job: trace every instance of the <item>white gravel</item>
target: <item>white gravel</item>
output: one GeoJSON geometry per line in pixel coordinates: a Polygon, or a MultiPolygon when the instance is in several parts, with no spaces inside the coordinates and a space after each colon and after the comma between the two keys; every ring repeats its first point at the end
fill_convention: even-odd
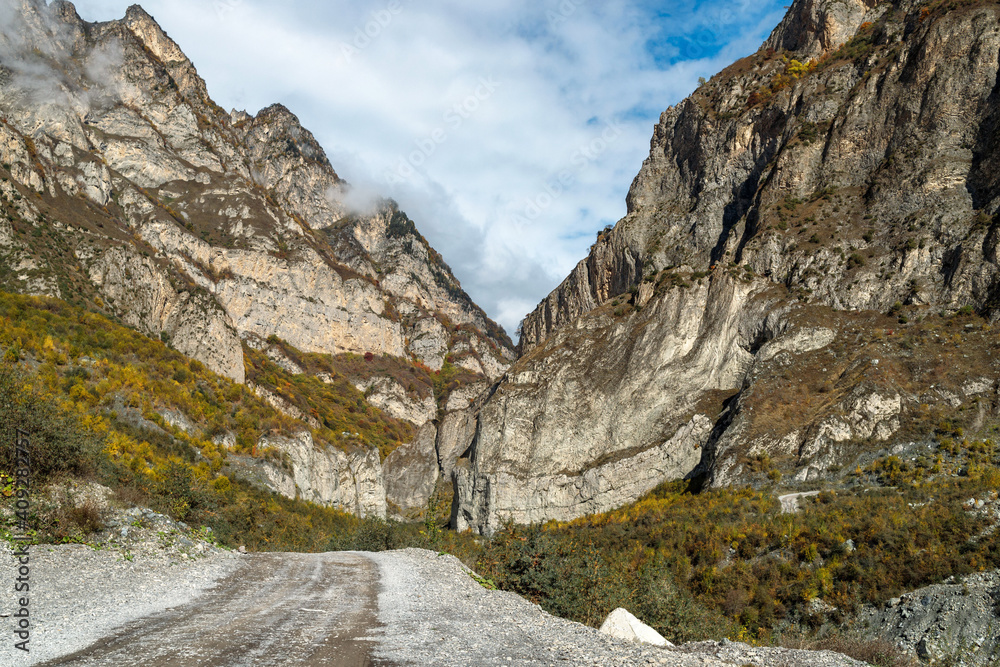
{"type": "Polygon", "coordinates": [[[16,564],[9,544],[0,544],[0,666],[13,667],[35,664],[82,649],[125,623],[189,601],[240,565],[240,556],[179,535],[170,535],[162,525],[145,529],[131,528],[124,540],[117,534],[119,545],[97,549],[82,545],[35,546],[29,548],[30,590],[28,594],[31,631],[28,654],[15,648],[15,619],[11,616],[19,609],[18,598],[25,594],[13,592],[16,564]]]}
{"type": "Polygon", "coordinates": [[[752,647],[734,642],[704,642],[672,650],[617,640],[581,624],[554,617],[514,593],[487,590],[475,581],[457,558],[423,550],[411,549],[367,555],[379,565],[381,576],[378,619],[383,626],[372,638],[377,640],[374,656],[395,665],[426,665],[465,667],[469,665],[596,665],[606,666],[667,665],[682,667],[741,667],[745,665],[785,667],[859,667],[865,664],[835,653],[752,647]]]}

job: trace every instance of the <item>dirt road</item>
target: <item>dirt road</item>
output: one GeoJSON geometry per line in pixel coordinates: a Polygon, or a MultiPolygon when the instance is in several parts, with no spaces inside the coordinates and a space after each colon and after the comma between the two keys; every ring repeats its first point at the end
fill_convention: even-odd
{"type": "Polygon", "coordinates": [[[109,552],[70,545],[39,551],[34,570],[42,590],[54,593],[39,598],[38,626],[30,659],[13,662],[0,653],[0,664],[131,667],[262,667],[297,665],[348,667],[546,667],[666,665],[670,667],[738,667],[746,664],[794,667],[864,667],[838,654],[751,647],[731,642],[689,645],[670,650],[616,639],[583,625],[555,617],[513,593],[494,590],[476,579],[454,556],[418,549],[376,553],[218,555],[200,562],[151,559],[146,565],[116,558],[109,552]],[[177,599],[172,593],[193,582],[220,557],[220,576],[203,580],[192,594],[177,599]],[[150,607],[142,588],[155,591],[165,605],[150,607]],[[132,612],[113,624],[106,623],[116,611],[132,612]]]}
{"type": "Polygon", "coordinates": [[[372,659],[370,633],[378,628],[377,605],[379,574],[377,566],[368,558],[350,553],[319,554],[255,554],[247,557],[247,564],[194,602],[130,623],[115,634],[82,651],[42,664],[49,665],[102,665],[154,667],[320,665],[339,667],[387,666],[392,663],[372,659]]]}

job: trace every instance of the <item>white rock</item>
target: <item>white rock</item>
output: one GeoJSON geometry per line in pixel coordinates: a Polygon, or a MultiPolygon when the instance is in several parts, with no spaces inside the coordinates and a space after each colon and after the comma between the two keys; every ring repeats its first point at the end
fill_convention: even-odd
{"type": "Polygon", "coordinates": [[[671,647],[675,646],[664,638],[655,630],[642,622],[624,608],[618,608],[610,614],[600,628],[600,632],[621,639],[650,644],[663,647],[671,647]]]}
{"type": "Polygon", "coordinates": [[[836,338],[835,332],[827,328],[821,327],[794,329],[788,334],[775,339],[764,346],[759,353],[759,360],[766,361],[776,357],[780,352],[785,351],[797,354],[813,351],[824,347],[833,342],[836,338]]]}
{"type": "Polygon", "coordinates": [[[424,397],[413,396],[398,382],[390,377],[374,377],[361,382],[356,382],[355,387],[360,391],[364,392],[369,403],[396,419],[406,420],[419,427],[434,419],[437,413],[437,406],[433,395],[428,395],[424,397]]]}
{"type": "Polygon", "coordinates": [[[378,449],[360,447],[349,453],[330,446],[318,447],[309,431],[303,431],[291,437],[262,436],[257,444],[260,449],[273,448],[287,455],[290,470],[268,462],[260,462],[260,470],[268,487],[282,495],[354,513],[361,517],[374,516],[385,518],[387,512],[385,485],[378,449]]]}

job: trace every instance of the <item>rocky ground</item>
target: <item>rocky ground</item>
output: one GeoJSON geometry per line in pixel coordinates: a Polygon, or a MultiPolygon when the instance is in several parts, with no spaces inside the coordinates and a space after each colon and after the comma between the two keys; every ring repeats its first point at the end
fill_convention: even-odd
{"type": "Polygon", "coordinates": [[[863,611],[858,619],[861,630],[871,636],[887,639],[927,662],[937,662],[950,657],[957,666],[983,666],[1000,664],[1000,573],[993,571],[971,575],[961,580],[952,579],[942,584],[929,586],[891,600],[879,607],[871,607],[863,611]]]}
{"type": "Polygon", "coordinates": [[[604,635],[589,627],[553,616],[515,594],[487,589],[454,557],[416,549],[369,555],[379,566],[382,578],[378,617],[384,628],[374,633],[378,638],[373,657],[393,664],[450,666],[485,665],[584,665],[618,666],[647,665],[741,667],[748,664],[761,667],[844,666],[864,664],[836,653],[753,647],[733,642],[706,642],[670,649],[630,643],[604,635]]]}
{"type": "Polygon", "coordinates": [[[108,521],[109,529],[96,536],[94,546],[79,544],[29,546],[30,590],[27,594],[31,624],[30,651],[27,655],[13,646],[14,617],[19,607],[13,588],[17,567],[12,548],[5,544],[0,552],[0,577],[3,593],[0,597],[0,625],[3,629],[0,647],[0,664],[14,666],[38,664],[52,658],[82,649],[125,623],[190,601],[220,578],[234,571],[239,565],[240,554],[217,547],[206,541],[207,533],[197,533],[163,515],[144,509],[136,508],[118,512],[108,521]]]}

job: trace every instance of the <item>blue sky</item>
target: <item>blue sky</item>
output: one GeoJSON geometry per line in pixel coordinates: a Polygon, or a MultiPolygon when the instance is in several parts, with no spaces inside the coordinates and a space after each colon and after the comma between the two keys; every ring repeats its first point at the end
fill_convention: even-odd
{"type": "MultiPolygon", "coordinates": [[[[783,15],[785,2],[736,0],[669,4],[647,0],[494,0],[482,3],[453,0],[376,0],[369,2],[333,0],[149,0],[142,4],[192,59],[219,105],[255,112],[276,101],[287,105],[321,141],[339,175],[356,185],[359,207],[372,195],[393,196],[451,266],[471,296],[512,334],[520,320],[584,258],[596,231],[624,216],[626,192],[649,150],[649,138],[661,112],[693,91],[700,76],[709,77],[738,58],[755,51],[783,15]]],[[[76,3],[78,14],[90,21],[120,18],[132,0],[82,0],[76,3]]]]}

